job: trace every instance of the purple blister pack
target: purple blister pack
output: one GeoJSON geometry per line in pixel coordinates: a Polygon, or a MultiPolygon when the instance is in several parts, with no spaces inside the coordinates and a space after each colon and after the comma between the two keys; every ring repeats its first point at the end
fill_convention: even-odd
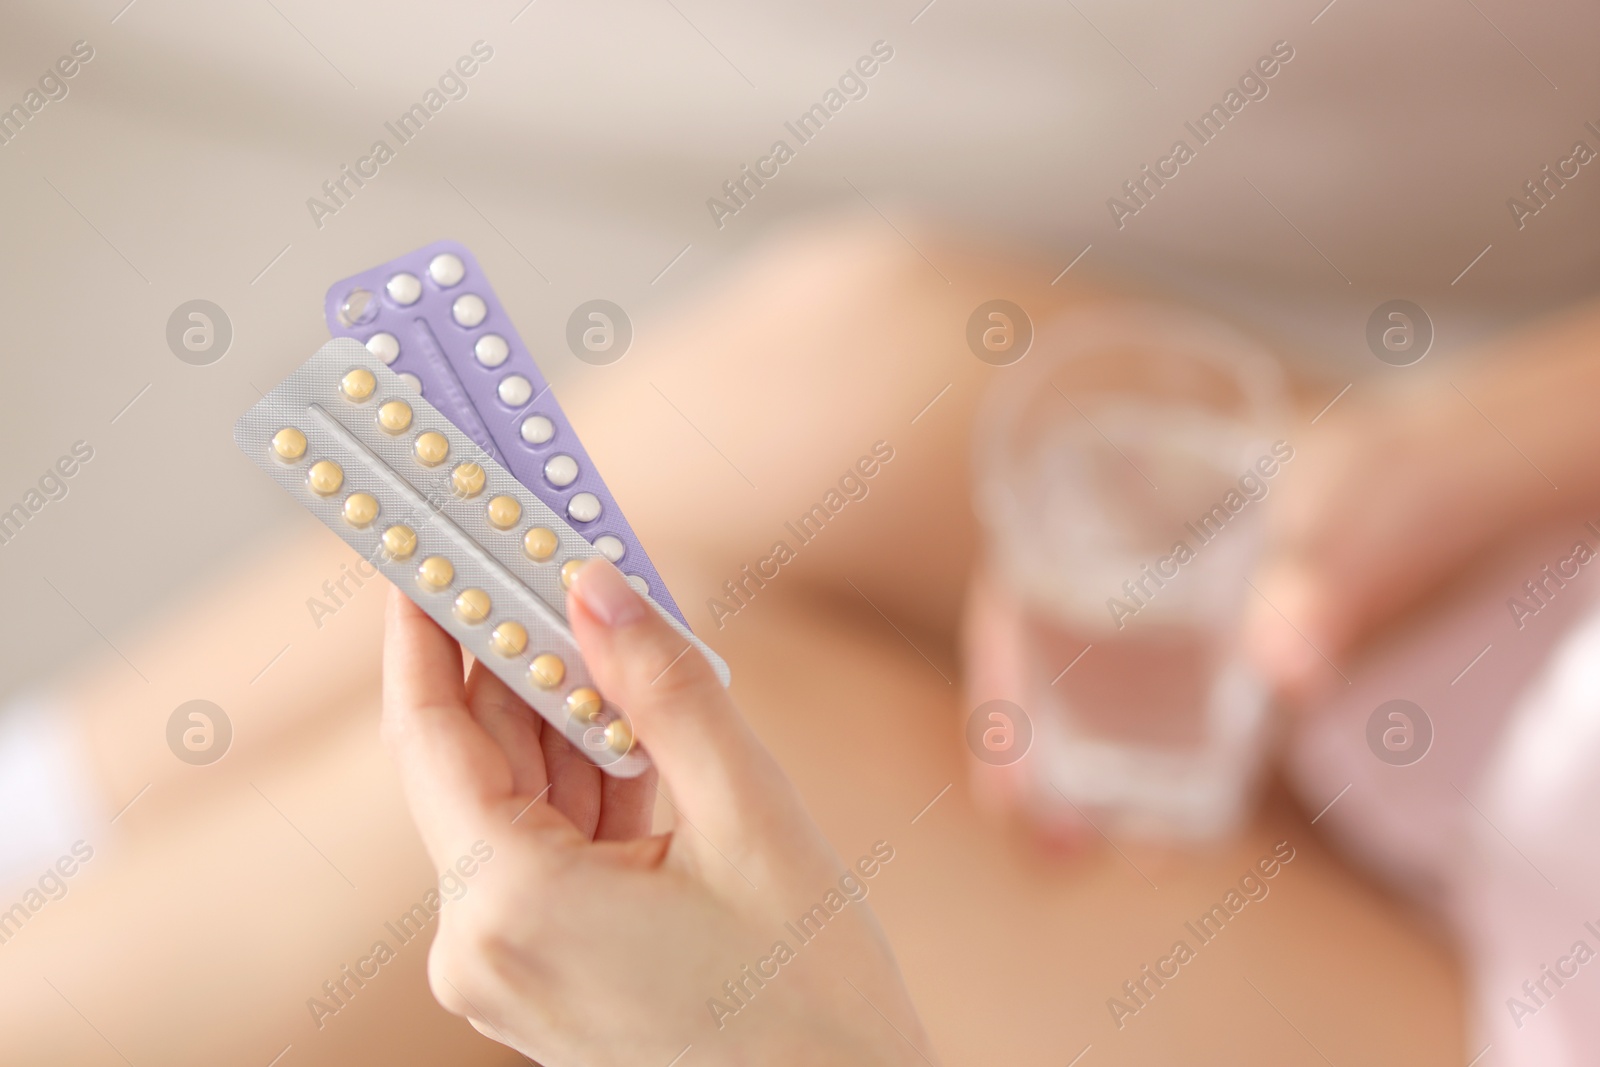
{"type": "Polygon", "coordinates": [[[457,241],[438,241],[333,284],[326,296],[326,316],[331,335],[355,338],[421,392],[422,396],[622,570],[632,584],[684,624],[688,624],[592,462],[472,253],[457,241]]]}

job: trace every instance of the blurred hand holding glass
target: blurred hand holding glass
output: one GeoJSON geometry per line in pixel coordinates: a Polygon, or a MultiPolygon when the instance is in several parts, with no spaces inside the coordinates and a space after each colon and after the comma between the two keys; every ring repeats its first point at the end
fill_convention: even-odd
{"type": "Polygon", "coordinates": [[[1031,749],[1015,770],[1028,778],[1027,803],[1069,804],[1103,831],[1167,840],[1197,840],[1223,835],[1241,822],[1258,775],[1266,721],[1266,687],[1246,663],[1238,639],[1250,576],[1263,549],[1264,501],[1294,450],[1273,434],[1285,405],[1281,371],[1262,348],[1213,320],[1165,307],[1127,302],[1074,313],[1043,332],[1029,357],[1002,374],[978,424],[975,503],[987,533],[988,566],[1019,614],[1018,694],[1032,727],[1031,749]]]}

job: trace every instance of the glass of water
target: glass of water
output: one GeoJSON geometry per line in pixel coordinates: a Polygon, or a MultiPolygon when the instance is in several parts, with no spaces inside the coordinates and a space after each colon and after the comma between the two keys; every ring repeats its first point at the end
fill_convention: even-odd
{"type": "Polygon", "coordinates": [[[1262,347],[1212,319],[1169,307],[1129,302],[1073,313],[1042,333],[1026,360],[1004,371],[979,418],[974,502],[987,533],[988,567],[1020,614],[1023,711],[1031,721],[1033,742],[1016,770],[1031,779],[1025,792],[1038,803],[1069,804],[1102,831],[1171,842],[1223,836],[1242,821],[1258,777],[1266,725],[1267,691],[1242,654],[1239,636],[1253,569],[1263,549],[1265,505],[1294,452],[1277,433],[1286,406],[1282,370],[1262,347]]]}

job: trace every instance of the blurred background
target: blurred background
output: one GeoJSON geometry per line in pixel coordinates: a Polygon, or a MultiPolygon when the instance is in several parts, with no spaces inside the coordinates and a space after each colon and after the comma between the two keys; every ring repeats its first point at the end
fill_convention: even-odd
{"type": "MultiPolygon", "coordinates": [[[[720,324],[751,312],[748,265],[807,232],[871,232],[871,256],[904,256],[917,286],[950,286],[949,349],[961,352],[965,314],[1010,277],[1048,299],[1079,284],[1138,288],[1209,309],[1271,345],[1317,408],[1347,385],[1374,380],[1399,395],[1436,386],[1474,364],[1481,342],[1594,293],[1600,175],[1588,164],[1520,224],[1507,203],[1584,141],[1600,149],[1600,12],[1566,0],[1527,7],[1494,0],[1179,3],[1025,0],[739,6],[707,0],[421,4],[112,0],[10,4],[0,16],[0,108],[22,103],[64,55],[81,58],[62,95],[0,130],[0,312],[5,316],[0,510],[22,502],[57,460],[85,441],[93,456],[0,550],[9,611],[0,616],[1,797],[5,798],[1,872],[19,885],[157,777],[134,769],[98,787],[50,711],[69,686],[109,724],[98,746],[164,748],[158,732],[176,700],[208,696],[203,665],[172,669],[194,684],[146,695],[184,633],[240,650],[237,681],[319,678],[371,711],[370,644],[356,636],[299,661],[305,597],[344,557],[232,447],[235,418],[326,339],[322,298],[331,282],[444,236],[473,247],[557,394],[582,397],[573,414],[613,483],[660,490],[644,508],[645,542],[678,491],[717,507],[698,466],[670,467],[613,437],[608,397],[680,396],[731,456],[774,456],[759,419],[724,420],[693,398],[702,374],[650,347],[666,334],[716,343],[720,324]],[[332,215],[307,205],[378,139],[479,41],[493,54],[424,128],[332,215]],[[854,98],[734,215],[707,207],[849,71],[879,41],[893,51],[854,98]],[[1273,48],[1288,58],[1253,99],[1135,214],[1118,219],[1107,202],[1161,158],[1273,48]],[[594,368],[566,349],[567,315],[593,297],[623,305],[647,358],[594,368]],[[1426,308],[1435,336],[1427,360],[1403,369],[1374,359],[1365,331],[1374,308],[1396,298],[1426,308]],[[232,325],[226,354],[204,367],[177,359],[166,338],[169,315],[196,298],[216,303],[232,325]],[[313,543],[323,555],[277,589],[262,560],[305,559],[313,543]]],[[[33,956],[0,944],[11,1015],[49,1018],[25,1052],[8,1053],[0,1022],[0,1062],[346,1062],[382,1052],[391,1063],[497,1053],[432,1007],[413,958],[404,997],[367,1010],[366,1028],[316,1047],[300,1002],[364,941],[373,917],[416,896],[426,881],[367,719],[334,749],[294,740],[270,751],[286,781],[322,783],[275,823],[269,782],[236,820],[220,802],[193,840],[117,824],[133,875],[52,907],[33,956]],[[239,836],[262,843],[260,879],[331,878],[303,846],[373,856],[363,885],[395,879],[386,896],[335,908],[334,931],[266,934],[237,953],[204,951],[185,915],[225,945],[240,921],[197,856],[239,836]],[[176,1037],[161,1024],[189,995],[206,997],[208,1024],[176,1037]],[[231,1008],[226,991],[251,967],[267,977],[238,987],[257,1009],[231,1008]],[[440,1015],[434,1045],[406,1028],[440,1015]],[[134,961],[170,950],[178,960],[145,971],[134,961]],[[372,793],[341,752],[385,784],[372,793]]],[[[1478,1052],[1451,952],[1330,854],[1323,891],[1258,941],[1340,950],[1315,934],[1318,907],[1364,900],[1373,941],[1412,963],[1324,962],[1325,974],[1356,985],[1391,967],[1429,976],[1387,1048],[1463,1064],[1478,1052]]],[[[1227,1055],[1229,1025],[1198,1002],[1166,1022],[1159,1043],[1107,1051],[1104,998],[1170,939],[1161,931],[1081,980],[1082,1041],[1013,1028],[1003,997],[953,1043],[952,1061],[1068,1062],[1086,1044],[1102,1062],[1139,1062],[1207,1033],[1206,1055],[1227,1055]]],[[[965,950],[996,961],[1028,935],[961,936],[946,952],[910,933],[978,921],[968,906],[923,904],[908,890],[904,905],[913,989],[958,1013],[968,993],[915,973],[956,973],[965,950]]],[[[1067,917],[1077,893],[1130,891],[1115,879],[1063,890],[1034,858],[1008,858],[1021,900],[1050,894],[1067,917]]],[[[788,624],[757,620],[724,650],[758,673],[788,624]]],[[[826,481],[757,477],[772,514],[803,511],[826,481]]],[[[690,618],[725,574],[660,560],[690,618]]],[[[1171,877],[1212,897],[1245,868],[1229,853],[1171,877]]],[[[1282,1030],[1277,1062],[1320,1062],[1272,1010],[1239,1025],[1282,1030]]],[[[193,775],[141,816],[195,821],[193,775]]],[[[763,731],[787,762],[805,763],[805,745],[775,719],[763,731]]],[[[865,261],[843,243],[834,290],[819,267],[818,308],[865,261]]],[[[1042,977],[1015,1004],[1050,1013],[1060,992],[1042,977]]],[[[759,372],[766,342],[742,325],[745,364],[759,372]]],[[[852,429],[834,443],[845,462],[873,439],[852,429]]],[[[935,373],[902,402],[908,415],[939,387],[935,373]]],[[[1075,924],[1065,942],[1092,956],[1097,938],[1075,924]]],[[[1346,1062],[1389,1062],[1378,1049],[1345,1046],[1346,1062]]],[[[989,840],[974,814],[968,844],[989,840]]]]}
{"type": "Polygon", "coordinates": [[[0,651],[13,690],[72,654],[59,635],[77,616],[39,581],[48,576],[103,629],[125,628],[149,605],[206,576],[287,505],[246,478],[227,440],[239,410],[321,342],[320,298],[330,282],[445,234],[475,247],[556,387],[588,372],[560,343],[568,311],[592,295],[617,300],[648,330],[650,319],[791,218],[826,210],[900,221],[933,217],[997,243],[1021,243],[1059,271],[1092,244],[1079,268],[1130,269],[1260,319],[1342,374],[1377,372],[1354,329],[1381,300],[1405,296],[1430,309],[1444,357],[1499,323],[1571,297],[1592,275],[1594,190],[1577,181],[1552,213],[1517,231],[1504,202],[1583,133],[1596,94],[1578,4],[1498,13],[1515,46],[1473,5],[1449,0],[1379,10],[1342,0],[1324,14],[1260,2],[1207,11],[1159,4],[987,5],[770,7],[756,13],[711,4],[422,6],[138,3],[132,5],[18,4],[7,13],[5,102],[17,101],[79,39],[96,55],[3,151],[10,351],[2,413],[17,443],[0,462],[15,497],[78,438],[105,446],[67,501],[0,555],[0,571],[58,626],[11,615],[0,651]],[[705,205],[880,38],[896,50],[868,90],[720,230],[705,205]],[[1281,39],[1296,56],[1224,133],[1120,231],[1105,206],[1281,39]],[[451,103],[339,214],[315,222],[305,202],[355,160],[478,39],[495,49],[462,100],[451,103]],[[222,305],[235,325],[233,348],[218,365],[195,369],[170,358],[163,327],[175,306],[200,297],[222,305]],[[95,552],[103,516],[132,516],[115,555],[95,552]],[[163,482],[160,465],[181,459],[196,495],[163,482]],[[1496,245],[1458,284],[1450,283],[1488,245],[1496,245]]]}

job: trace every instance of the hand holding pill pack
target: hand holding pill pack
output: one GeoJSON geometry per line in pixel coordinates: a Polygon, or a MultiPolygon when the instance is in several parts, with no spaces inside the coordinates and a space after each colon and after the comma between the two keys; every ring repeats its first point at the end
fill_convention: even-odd
{"type": "MultiPolygon", "coordinates": [[[[595,690],[565,616],[565,588],[582,561],[604,555],[550,506],[361,343],[336,337],[239,419],[234,434],[241,449],[420,606],[594,762],[616,776],[635,777],[649,766],[624,715],[595,690]]],[[[726,665],[658,603],[664,617],[707,658],[724,684],[729,680],[726,665]]]]}
{"type": "Polygon", "coordinates": [[[570,524],[623,571],[634,588],[660,604],[681,623],[687,623],[597,471],[472,254],[459,243],[441,240],[334,284],[327,292],[325,307],[330,334],[357,339],[570,524]]]}

